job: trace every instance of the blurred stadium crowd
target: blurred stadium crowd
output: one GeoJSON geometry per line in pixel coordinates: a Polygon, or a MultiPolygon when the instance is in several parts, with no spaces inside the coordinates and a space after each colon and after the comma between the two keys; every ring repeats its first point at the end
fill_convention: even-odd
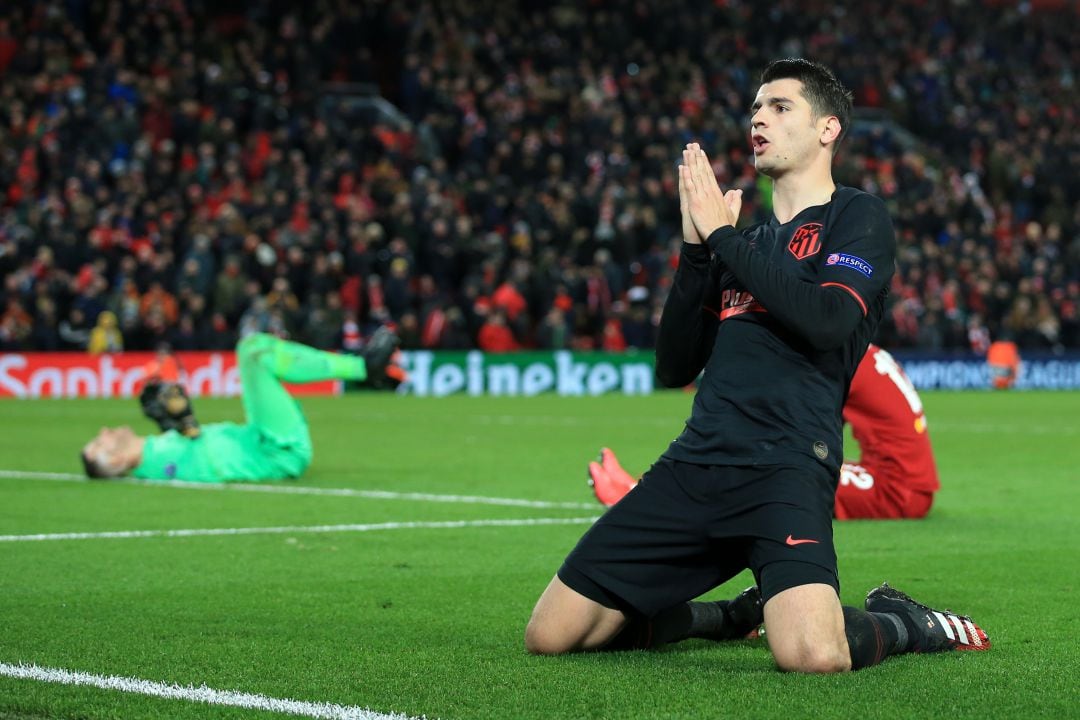
{"type": "Polygon", "coordinates": [[[899,266],[879,342],[888,347],[984,352],[991,339],[1013,339],[1023,348],[1080,348],[1080,201],[1076,9],[1026,3],[901,0],[891,3],[779,2],[553,2],[310,0],[306,3],[220,0],[6,0],[0,26],[0,350],[147,349],[167,340],[177,349],[225,349],[251,330],[271,331],[324,348],[356,348],[378,324],[395,323],[407,348],[649,348],[677,255],[679,226],[674,169],[683,144],[699,139],[710,153],[723,186],[744,188],[746,222],[770,213],[769,184],[755,177],[748,145],[748,105],[764,63],[778,56],[806,56],[827,63],[855,92],[860,121],[839,152],[837,179],[883,196],[893,214],[899,237],[899,266]],[[378,94],[397,107],[379,110],[378,94]]]}

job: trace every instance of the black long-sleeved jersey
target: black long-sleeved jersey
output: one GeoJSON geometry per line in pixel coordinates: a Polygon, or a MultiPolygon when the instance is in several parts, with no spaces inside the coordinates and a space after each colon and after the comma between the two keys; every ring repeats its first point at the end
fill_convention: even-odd
{"type": "Polygon", "coordinates": [[[805,209],[786,224],[773,220],[739,231],[729,226],[715,231],[703,245],[683,243],[679,267],[660,322],[656,361],[657,377],[669,388],[687,385],[705,369],[685,430],[671,444],[664,455],[677,460],[710,465],[763,465],[803,463],[809,458],[830,468],[837,477],[842,459],[842,408],[850,381],[882,316],[889,283],[894,270],[895,235],[882,200],[861,191],[838,186],[829,203],[805,209]]]}

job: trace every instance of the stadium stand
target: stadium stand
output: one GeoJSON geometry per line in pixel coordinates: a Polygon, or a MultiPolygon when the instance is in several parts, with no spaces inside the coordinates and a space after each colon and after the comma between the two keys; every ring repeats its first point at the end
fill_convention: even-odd
{"type": "Polygon", "coordinates": [[[406,348],[649,348],[677,253],[679,225],[673,168],[683,143],[696,139],[712,150],[721,186],[744,188],[746,221],[768,217],[770,193],[749,164],[746,98],[766,60],[781,55],[805,55],[831,65],[856,95],[859,118],[839,154],[837,178],[884,197],[898,227],[900,265],[879,342],[888,347],[985,352],[992,340],[1012,340],[1022,349],[1080,349],[1080,179],[1073,8],[1061,3],[960,3],[908,0],[887,4],[778,1],[764,10],[747,3],[600,2],[574,3],[271,1],[8,0],[0,30],[0,350],[151,349],[165,341],[180,349],[227,349],[247,331],[269,331],[326,349],[354,347],[379,324],[394,322],[406,348]]]}

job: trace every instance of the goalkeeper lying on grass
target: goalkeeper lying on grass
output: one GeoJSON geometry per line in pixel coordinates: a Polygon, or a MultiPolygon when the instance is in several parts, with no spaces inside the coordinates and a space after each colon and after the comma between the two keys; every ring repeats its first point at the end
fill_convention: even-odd
{"type": "Polygon", "coordinates": [[[264,334],[253,334],[243,339],[237,347],[246,424],[224,422],[200,426],[194,417],[187,397],[180,384],[149,382],[139,399],[147,415],[156,421],[165,433],[155,436],[138,436],[129,427],[105,428],[82,449],[81,458],[87,475],[92,478],[109,478],[129,475],[144,479],[171,479],[204,482],[257,481],[300,477],[313,459],[309,427],[296,400],[282,387],[282,382],[300,383],[334,379],[360,381],[379,387],[391,387],[405,379],[403,370],[392,362],[399,340],[388,330],[382,327],[373,334],[360,357],[325,352],[264,334]]]}

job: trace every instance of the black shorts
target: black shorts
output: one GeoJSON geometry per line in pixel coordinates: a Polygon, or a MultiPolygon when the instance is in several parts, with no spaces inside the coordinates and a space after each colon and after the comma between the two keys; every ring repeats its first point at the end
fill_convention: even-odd
{"type": "Polygon", "coordinates": [[[704,466],[662,458],[645,474],[638,486],[604,514],[579,541],[557,574],[568,587],[607,607],[650,615],[701,595],[750,567],[766,600],[790,587],[821,582],[839,589],[832,529],[833,501],[837,481],[824,466],[704,466]]]}

